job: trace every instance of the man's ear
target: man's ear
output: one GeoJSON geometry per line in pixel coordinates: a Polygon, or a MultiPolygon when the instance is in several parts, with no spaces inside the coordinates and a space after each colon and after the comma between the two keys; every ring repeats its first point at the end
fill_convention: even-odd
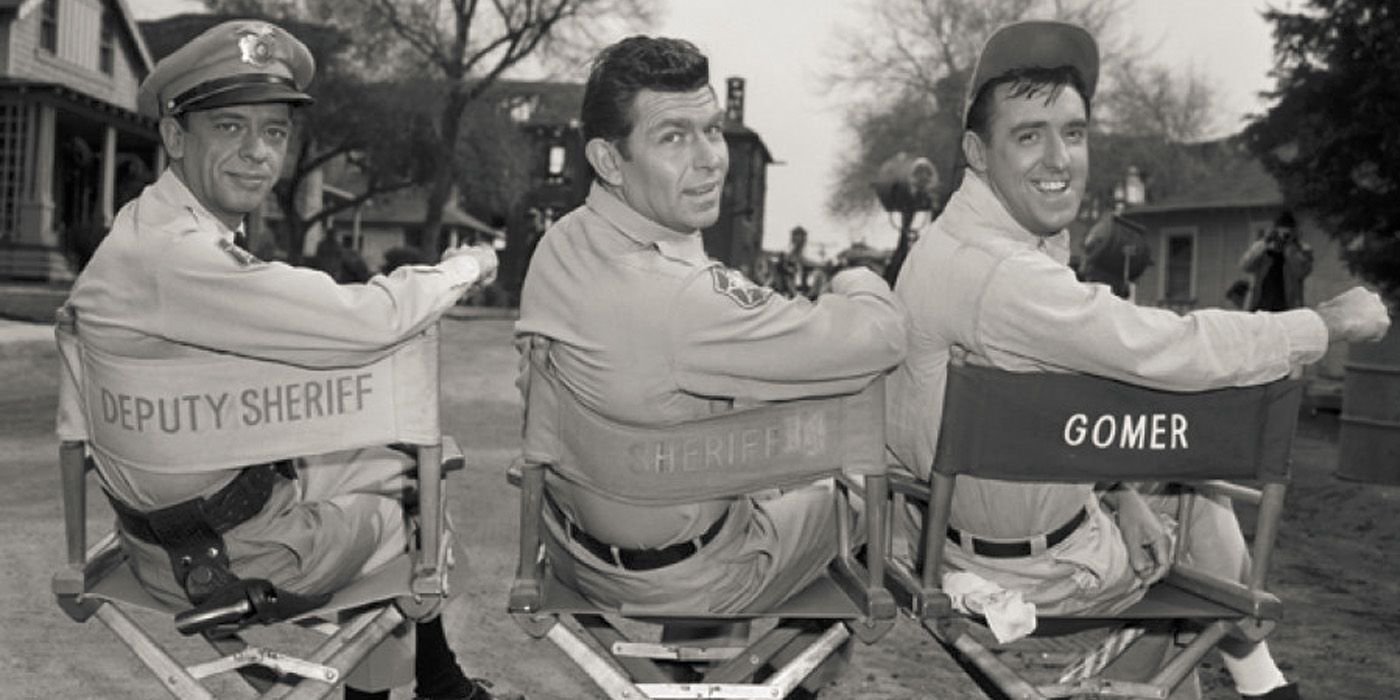
{"type": "Polygon", "coordinates": [[[159,123],[159,132],[168,157],[172,159],[179,159],[183,157],[183,150],[185,131],[175,117],[162,117],[159,123]]]}
{"type": "Polygon", "coordinates": [[[969,167],[975,172],[980,174],[986,172],[986,147],[979,135],[974,130],[964,130],[962,142],[963,155],[969,167]]]}
{"type": "Polygon", "coordinates": [[[614,143],[602,138],[592,138],[585,146],[585,156],[595,172],[604,183],[613,186],[620,186],[622,182],[621,154],[614,143]]]}

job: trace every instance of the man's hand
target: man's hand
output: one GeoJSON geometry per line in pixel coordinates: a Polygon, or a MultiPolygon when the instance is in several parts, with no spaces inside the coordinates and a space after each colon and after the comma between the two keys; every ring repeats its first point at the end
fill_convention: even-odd
{"type": "Polygon", "coordinates": [[[1116,514],[1117,523],[1126,547],[1129,563],[1136,575],[1147,584],[1153,583],[1166,574],[1171,562],[1171,535],[1167,527],[1150,507],[1140,494],[1130,487],[1125,486],[1112,493],[1117,497],[1116,514]]]}
{"type": "Polygon", "coordinates": [[[463,255],[473,258],[478,264],[480,271],[480,275],[476,284],[482,286],[490,285],[496,277],[498,265],[497,255],[493,247],[485,244],[469,246],[463,246],[447,249],[442,256],[443,261],[463,255]]]}
{"type": "Polygon", "coordinates": [[[1354,287],[1320,304],[1315,308],[1327,328],[1330,342],[1344,341],[1351,342],[1373,342],[1383,337],[1389,328],[1390,320],[1386,307],[1377,294],[1361,287],[1354,287]]]}

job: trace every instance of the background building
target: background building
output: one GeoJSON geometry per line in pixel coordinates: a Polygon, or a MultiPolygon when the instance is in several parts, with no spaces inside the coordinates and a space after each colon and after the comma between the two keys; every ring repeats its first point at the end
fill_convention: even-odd
{"type": "Polygon", "coordinates": [[[137,86],[153,67],[153,60],[124,0],[0,0],[0,278],[37,281],[68,281],[104,235],[116,210],[149,183],[164,165],[154,122],[136,113],[137,86]]]}

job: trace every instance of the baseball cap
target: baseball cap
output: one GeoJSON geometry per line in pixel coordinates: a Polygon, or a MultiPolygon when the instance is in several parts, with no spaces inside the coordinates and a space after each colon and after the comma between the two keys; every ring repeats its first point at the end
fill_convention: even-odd
{"type": "Polygon", "coordinates": [[[1028,20],[1002,26],[993,33],[981,50],[965,95],[963,121],[965,125],[973,99],[984,84],[1012,70],[1031,67],[1052,68],[1068,66],[1076,69],[1085,82],[1086,99],[1092,99],[1097,84],[1099,69],[1099,53],[1097,45],[1091,34],[1081,26],[1065,22],[1048,20],[1028,20]]]}
{"type": "Polygon", "coordinates": [[[155,118],[228,105],[284,102],[296,105],[310,104],[314,99],[304,91],[315,73],[314,59],[305,45],[284,29],[268,22],[253,20],[233,20],[214,26],[161,60],[141,84],[138,95],[138,109],[142,114],[155,118]]]}

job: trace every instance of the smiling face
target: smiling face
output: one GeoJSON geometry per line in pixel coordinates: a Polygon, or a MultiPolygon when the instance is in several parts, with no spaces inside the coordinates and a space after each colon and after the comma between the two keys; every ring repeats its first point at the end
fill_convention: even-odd
{"type": "Polygon", "coordinates": [[[719,107],[712,90],[708,86],[690,92],[666,92],[644,89],[637,93],[632,106],[632,130],[620,143],[595,138],[589,145],[589,157],[603,182],[635,211],[662,226],[683,233],[690,233],[714,224],[718,217],[724,181],[728,166],[728,149],[723,134],[724,113],[719,107]]]}
{"type": "Polygon", "coordinates": [[[270,104],[236,105],[187,113],[183,127],[178,119],[167,117],[161,121],[161,134],[172,163],[171,167],[201,204],[231,229],[237,227],[245,215],[259,207],[279,177],[286,154],[291,127],[291,107],[283,102],[270,104]]]}
{"type": "Polygon", "coordinates": [[[1011,97],[1011,86],[1003,83],[995,88],[992,116],[988,125],[986,141],[974,131],[965,132],[963,147],[970,167],[986,181],[1011,216],[1032,234],[1047,236],[1059,232],[1075,219],[1084,194],[1089,167],[1087,118],[1084,101],[1074,86],[1066,85],[1047,101],[1048,87],[1011,97]]]}

